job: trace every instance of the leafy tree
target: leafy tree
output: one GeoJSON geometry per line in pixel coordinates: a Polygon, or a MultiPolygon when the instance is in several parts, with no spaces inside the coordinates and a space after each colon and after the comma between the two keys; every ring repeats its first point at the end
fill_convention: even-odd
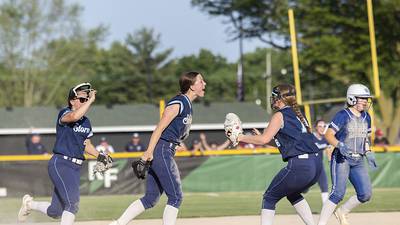
{"type": "Polygon", "coordinates": [[[147,77],[147,96],[150,102],[154,101],[153,100],[153,77],[157,70],[161,68],[163,64],[165,64],[168,58],[172,51],[172,48],[167,49],[156,53],[161,44],[161,35],[155,33],[153,29],[143,27],[137,31],[132,34],[128,34],[126,39],[126,43],[130,48],[133,52],[133,60],[135,64],[139,70],[139,72],[147,77]]]}
{"type": "MultiPolygon", "coordinates": [[[[302,0],[288,2],[294,10],[296,19],[296,28],[298,39],[302,83],[302,87],[307,90],[305,98],[314,98],[330,96],[344,96],[346,88],[350,83],[365,83],[372,88],[372,75],[366,3],[352,0],[343,1],[302,0]],[[327,91],[312,92],[316,89],[327,91]]],[[[380,118],[378,126],[388,129],[389,142],[393,143],[399,131],[400,121],[400,80],[396,77],[400,70],[400,66],[397,62],[400,55],[399,47],[400,25],[399,9],[400,0],[391,0],[389,1],[374,1],[374,15],[380,71],[381,85],[383,93],[377,100],[380,118]]],[[[234,28],[237,20],[234,15],[240,13],[243,24],[244,37],[257,37],[275,47],[286,48],[289,40],[287,12],[288,6],[283,1],[263,0],[248,0],[244,1],[236,0],[192,0],[192,4],[211,15],[226,17],[234,28]]]]}
{"type": "Polygon", "coordinates": [[[133,102],[146,102],[146,97],[142,94],[146,92],[146,81],[145,77],[141,75],[133,61],[134,56],[125,44],[118,42],[114,42],[108,50],[103,49],[99,51],[95,58],[95,62],[93,65],[94,75],[92,78],[92,82],[94,86],[98,91],[98,99],[95,101],[101,104],[125,104],[133,102]]]}
{"type": "Polygon", "coordinates": [[[79,5],[74,4],[68,5],[62,0],[47,1],[41,0],[26,1],[22,0],[7,0],[0,3],[0,63],[3,67],[0,84],[2,103],[7,106],[20,105],[29,106],[47,104],[54,101],[58,92],[63,85],[68,85],[72,83],[72,77],[76,78],[82,75],[78,65],[82,65],[88,56],[84,52],[102,37],[105,29],[101,26],[87,33],[80,25],[79,20],[82,9],[79,5]]]}

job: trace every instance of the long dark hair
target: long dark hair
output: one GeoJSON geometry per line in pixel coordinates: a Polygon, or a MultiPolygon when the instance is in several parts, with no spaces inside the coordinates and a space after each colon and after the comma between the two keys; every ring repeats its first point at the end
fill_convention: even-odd
{"type": "Polygon", "coordinates": [[[286,105],[290,106],[300,120],[302,124],[306,127],[308,133],[311,133],[311,129],[307,121],[301,112],[298,106],[296,99],[296,95],[295,88],[293,85],[287,84],[282,84],[273,88],[273,91],[279,93],[277,97],[281,99],[286,105]]]}
{"type": "Polygon", "coordinates": [[[180,88],[180,92],[181,94],[185,94],[189,91],[190,87],[190,86],[194,84],[196,80],[196,77],[200,74],[199,72],[191,71],[190,72],[186,72],[181,75],[179,81],[180,88]]]}

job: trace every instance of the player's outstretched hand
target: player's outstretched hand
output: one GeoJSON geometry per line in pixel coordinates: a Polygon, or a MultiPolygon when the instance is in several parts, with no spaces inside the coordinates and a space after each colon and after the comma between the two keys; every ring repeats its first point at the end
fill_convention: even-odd
{"type": "Polygon", "coordinates": [[[252,130],[255,135],[261,135],[261,133],[258,129],[254,128],[252,130]]]}
{"type": "Polygon", "coordinates": [[[241,121],[239,117],[236,114],[232,113],[228,113],[226,116],[224,124],[225,133],[227,137],[231,142],[233,147],[234,147],[239,144],[238,138],[243,132],[241,121]]]}

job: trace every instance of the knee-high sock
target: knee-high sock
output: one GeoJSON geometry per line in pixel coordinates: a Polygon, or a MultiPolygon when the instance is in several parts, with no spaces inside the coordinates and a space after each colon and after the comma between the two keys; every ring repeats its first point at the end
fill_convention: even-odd
{"type": "Polygon", "coordinates": [[[275,210],[266,209],[262,209],[261,216],[261,225],[272,225],[273,223],[275,212],[275,210]]]}
{"type": "Polygon", "coordinates": [[[169,205],[166,205],[164,210],[163,217],[163,225],[175,225],[176,222],[179,209],[169,205]]]}
{"type": "Polygon", "coordinates": [[[75,215],[72,213],[67,211],[63,211],[61,219],[61,223],[59,224],[64,225],[73,225],[75,219],[75,215]]]}
{"type": "Polygon", "coordinates": [[[319,220],[318,225],[326,225],[329,219],[333,213],[337,205],[328,199],[328,200],[324,202],[321,212],[319,220]]]}
{"type": "Polygon", "coordinates": [[[354,208],[360,205],[361,204],[362,204],[358,199],[356,195],[354,195],[348,199],[340,208],[342,212],[346,214],[348,213],[354,208]]]}
{"type": "Polygon", "coordinates": [[[35,201],[31,201],[29,207],[33,210],[41,212],[44,214],[47,214],[47,210],[50,205],[51,205],[50,202],[35,201]]]}
{"type": "Polygon", "coordinates": [[[119,225],[125,225],[127,224],[137,216],[141,214],[141,213],[145,211],[145,209],[141,201],[142,200],[136,200],[129,206],[117,221],[119,225]]]}
{"type": "Polygon", "coordinates": [[[314,225],[314,222],[311,210],[306,200],[304,199],[299,202],[293,205],[293,206],[306,225],[314,225]]]}
{"type": "Polygon", "coordinates": [[[321,195],[322,203],[323,203],[328,200],[329,196],[329,193],[327,192],[322,192],[321,195]]]}

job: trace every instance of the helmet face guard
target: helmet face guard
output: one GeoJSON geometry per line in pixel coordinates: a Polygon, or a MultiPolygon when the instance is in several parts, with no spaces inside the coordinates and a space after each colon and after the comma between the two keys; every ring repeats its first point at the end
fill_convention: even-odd
{"type": "Polygon", "coordinates": [[[77,85],[74,87],[70,89],[68,99],[70,100],[76,98],[78,94],[78,92],[83,91],[87,92],[88,93],[94,89],[91,88],[91,84],[86,82],[87,83],[82,83],[77,85]]]}
{"type": "Polygon", "coordinates": [[[270,99],[271,109],[276,110],[280,109],[274,104],[279,100],[283,100],[285,104],[287,104],[285,100],[285,98],[291,96],[295,96],[295,90],[292,85],[287,85],[288,87],[288,91],[283,91],[286,93],[282,93],[282,87],[286,87],[286,85],[278,85],[273,88],[270,99]]]}
{"type": "Polygon", "coordinates": [[[370,99],[374,96],[372,96],[369,89],[365,86],[361,84],[353,84],[348,87],[346,95],[346,99],[347,103],[349,106],[353,106],[357,104],[358,100],[358,98],[369,99],[370,99]]]}

